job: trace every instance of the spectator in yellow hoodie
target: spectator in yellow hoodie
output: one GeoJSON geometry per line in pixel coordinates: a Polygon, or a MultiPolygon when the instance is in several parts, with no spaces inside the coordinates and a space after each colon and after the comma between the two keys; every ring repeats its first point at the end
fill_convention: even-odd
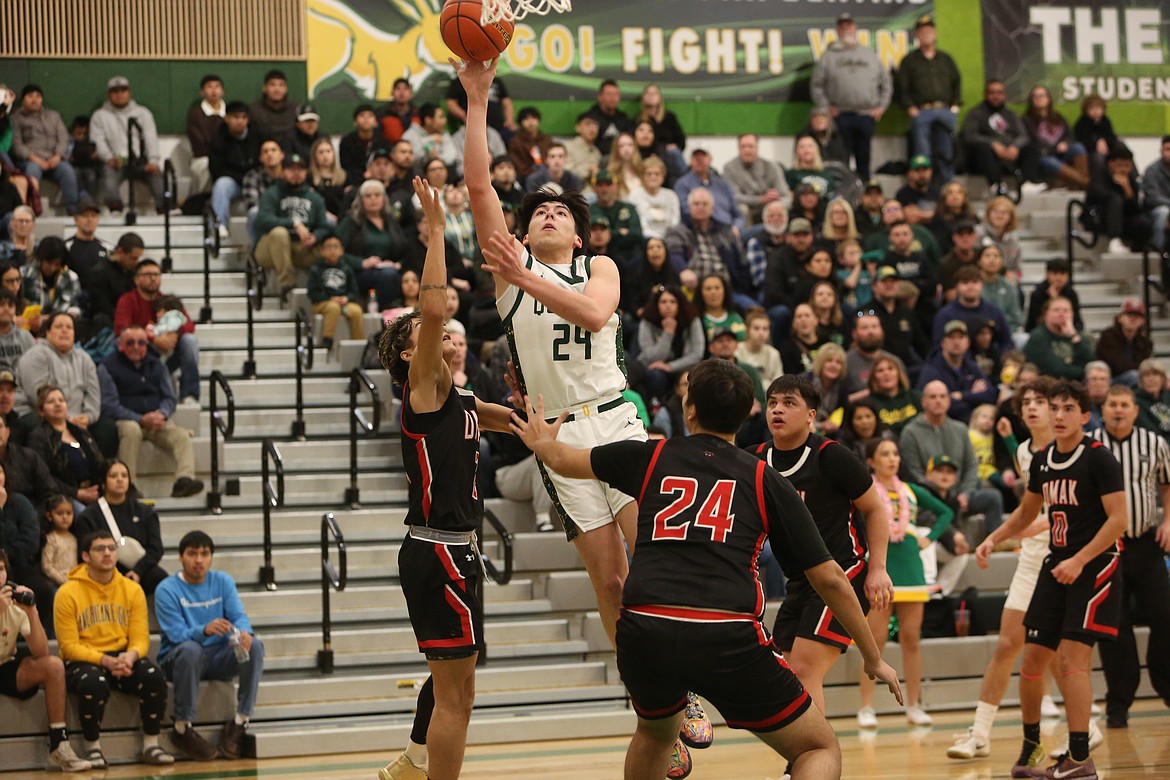
{"type": "Polygon", "coordinates": [[[101,723],[111,688],[139,698],[143,737],[142,763],[158,765],[172,764],[175,759],[158,744],[162,718],[165,711],[167,690],[165,677],[155,663],[146,657],[150,642],[146,600],[142,587],[117,571],[118,545],[109,529],[100,529],[87,534],[79,545],[83,562],[71,570],[67,581],[58,591],[54,606],[54,617],[61,657],[66,663],[66,687],[77,696],[84,740],[84,758],[97,770],[108,766],[100,744],[101,723]]]}

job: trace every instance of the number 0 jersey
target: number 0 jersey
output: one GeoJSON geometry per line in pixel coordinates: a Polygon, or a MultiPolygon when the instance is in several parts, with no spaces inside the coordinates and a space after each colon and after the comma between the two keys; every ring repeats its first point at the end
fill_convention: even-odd
{"type": "Polygon", "coordinates": [[[756,568],[764,539],[770,539],[773,552],[786,572],[802,571],[832,559],[809,513],[791,485],[759,459],[716,436],[701,435],[642,443],[620,442],[592,449],[591,467],[598,478],[638,499],[637,545],[623,594],[623,606],[665,605],[703,610],[720,610],[762,617],[765,599],[756,568]]]}
{"type": "Polygon", "coordinates": [[[405,523],[446,531],[461,532],[476,530],[482,517],[483,505],[476,488],[480,433],[475,395],[453,385],[440,410],[421,414],[413,412],[410,405],[410,384],[404,386],[401,416],[401,446],[404,465],[409,485],[409,506],[405,523]]]}
{"type": "MultiPolygon", "coordinates": [[[[1027,491],[1041,495],[1047,508],[1050,525],[1050,552],[1056,559],[1065,559],[1073,556],[1091,541],[1107,520],[1107,513],[1101,501],[1101,496],[1124,491],[1121,469],[1115,457],[1101,442],[1084,437],[1071,454],[1064,454],[1057,451],[1055,442],[1033,458],[1027,484],[1027,491]]],[[[1106,551],[1118,550],[1115,545],[1106,551]]]]}
{"type": "MultiPolygon", "coordinates": [[[[546,309],[543,304],[511,284],[497,302],[497,309],[503,321],[517,375],[523,389],[535,399],[538,394],[543,395],[546,416],[553,417],[562,411],[617,398],[626,387],[624,352],[621,343],[620,317],[614,312],[599,333],[593,333],[546,309]]],[[[543,278],[561,287],[581,293],[589,280],[592,257],[578,256],[568,265],[546,266],[526,251],[524,257],[525,266],[543,278]]]]}
{"type": "MultiPolygon", "coordinates": [[[[855,510],[853,503],[867,492],[873,484],[867,467],[845,447],[820,435],[810,434],[805,443],[793,450],[778,450],[772,442],[766,442],[756,447],[755,454],[789,481],[807,506],[828,549],[850,578],[862,568],[868,549],[863,515],[855,510]]],[[[790,579],[804,579],[803,571],[789,574],[790,579]]]]}

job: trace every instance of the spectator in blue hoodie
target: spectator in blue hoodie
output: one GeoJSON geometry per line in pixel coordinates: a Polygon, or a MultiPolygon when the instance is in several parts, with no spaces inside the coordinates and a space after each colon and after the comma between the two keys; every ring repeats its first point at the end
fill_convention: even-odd
{"type": "Polygon", "coordinates": [[[961,320],[951,320],[944,325],[941,343],[928,359],[921,372],[918,385],[920,389],[933,380],[941,381],[947,388],[950,398],[949,416],[964,423],[968,422],[972,409],[981,404],[997,402],[997,387],[988,378],[970,354],[970,338],[967,324],[961,320]]]}
{"type": "Polygon", "coordinates": [[[190,531],[179,542],[181,570],[160,583],[155,593],[155,611],[162,635],[157,659],[174,687],[174,725],[170,739],[193,760],[212,760],[218,755],[231,759],[240,758],[247,725],[254,710],[264,665],[264,649],[245,612],[234,581],[228,574],[211,569],[214,541],[203,531],[190,531]],[[218,751],[193,729],[201,679],[229,680],[239,677],[237,715],[224,725],[218,751]],[[241,649],[247,653],[247,660],[238,660],[241,649]]]}
{"type": "Polygon", "coordinates": [[[993,332],[993,344],[1001,354],[1014,347],[1010,328],[1003,310],[994,302],[984,299],[982,275],[978,267],[973,264],[959,269],[956,275],[956,296],[938,310],[933,320],[932,339],[937,345],[942,340],[944,326],[954,320],[963,321],[968,327],[969,332],[973,333],[985,324],[990,324],[993,332]]]}

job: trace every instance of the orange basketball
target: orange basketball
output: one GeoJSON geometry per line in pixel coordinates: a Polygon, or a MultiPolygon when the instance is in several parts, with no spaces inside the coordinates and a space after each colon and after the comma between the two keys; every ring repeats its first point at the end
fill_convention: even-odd
{"type": "Polygon", "coordinates": [[[514,24],[507,20],[498,20],[486,26],[481,25],[482,5],[479,0],[446,0],[440,16],[441,34],[446,45],[457,57],[467,61],[487,61],[497,58],[507,47],[512,39],[514,24]]]}

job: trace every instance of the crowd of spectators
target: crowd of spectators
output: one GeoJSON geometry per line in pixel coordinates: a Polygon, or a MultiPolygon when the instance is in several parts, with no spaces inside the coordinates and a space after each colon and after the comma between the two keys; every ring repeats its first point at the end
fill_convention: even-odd
{"type": "MultiPolygon", "coordinates": [[[[1009,432],[1021,430],[1006,401],[1019,383],[1038,374],[1086,380],[1102,401],[1111,381],[1135,387],[1143,425],[1170,437],[1170,387],[1148,337],[1142,303],[1126,301],[1114,324],[1096,337],[1085,331],[1068,263],[1048,261],[1044,280],[1024,296],[1015,194],[1025,180],[1085,191],[1096,229],[1136,250],[1151,247],[1165,255],[1170,214],[1170,135],[1162,139],[1160,157],[1139,174],[1131,151],[1112,129],[1103,99],[1091,96],[1072,125],[1055,110],[1047,87],[1033,86],[1022,116],[1007,106],[1003,81],[991,78],[960,124],[961,76],[927,15],[915,22],[916,47],[893,75],[859,39],[851,14],[842,13],[834,40],[811,72],[812,107],[788,162],[765,158],[756,134],[740,134],[735,157],[719,168],[707,148],[694,147],[654,84],[643,89],[634,117],[623,111],[621,85],[606,80],[568,139],[547,135],[536,107],[515,107],[502,80],[494,84],[488,116],[492,179],[511,227],[523,194],[541,188],[584,191],[592,211],[585,251],[612,256],[622,273],[621,308],[630,390],[665,436],[687,435],[680,408],[689,369],[708,356],[734,361],[752,377],[758,401],[739,438],[744,445],[765,439],[764,390],[781,373],[808,375],[823,397],[816,428],[864,457],[880,441],[899,443],[902,480],[936,493],[930,462],[957,478],[942,491],[973,543],[998,525],[1017,500],[1009,465],[1001,458],[1009,432]],[[892,192],[871,174],[873,128],[896,102],[911,124],[904,185],[892,192]],[[959,169],[985,178],[990,189],[971,193],[955,175],[959,169]]],[[[199,493],[189,437],[170,420],[178,405],[199,400],[199,352],[194,323],[179,300],[161,291],[161,270],[132,231],[111,247],[94,235],[102,218],[123,211],[122,180],[144,180],[163,209],[158,133],[150,110],[133,100],[129,80],[116,75],[100,108],[67,127],[38,85],[0,96],[0,462],[11,490],[46,505],[46,531],[24,547],[4,540],[8,570],[50,605],[54,589],[85,578],[36,557],[53,551],[51,515],[63,506],[76,516],[73,535],[117,524],[140,535],[141,558],[115,571],[149,593],[167,582],[157,518],[133,488],[143,440],[171,454],[176,463],[172,496],[199,493]],[[54,181],[77,230],[68,240],[35,234],[41,179],[54,181]]],[[[444,195],[450,326],[462,347],[456,381],[490,401],[505,399],[502,329],[482,263],[462,178],[463,130],[447,123],[465,117],[466,97],[456,79],[443,101],[416,105],[411,82],[398,78],[386,103],[355,106],[352,129],[336,140],[323,132],[314,105],[290,99],[286,75],[272,69],[255,100],[226,99],[223,79],[207,74],[187,115],[193,203],[210,202],[222,240],[231,240],[231,214],[245,216],[251,252],[276,280],[282,297],[304,282],[330,347],[341,318],[358,339],[370,299],[386,314],[413,307],[429,234],[409,182],[417,174],[444,195]]],[[[534,501],[540,531],[554,528],[531,455],[494,437],[485,438],[485,490],[534,501]]],[[[198,646],[224,626],[186,636],[161,616],[166,672],[199,667],[198,646]]],[[[85,567],[108,558],[100,537],[80,546],[85,567]]],[[[209,756],[210,745],[185,737],[186,753],[209,756]]],[[[149,673],[138,654],[118,677],[149,673]]],[[[202,537],[179,551],[208,550],[214,546],[202,537]]],[[[213,668],[229,671],[221,647],[213,668]]]]}

